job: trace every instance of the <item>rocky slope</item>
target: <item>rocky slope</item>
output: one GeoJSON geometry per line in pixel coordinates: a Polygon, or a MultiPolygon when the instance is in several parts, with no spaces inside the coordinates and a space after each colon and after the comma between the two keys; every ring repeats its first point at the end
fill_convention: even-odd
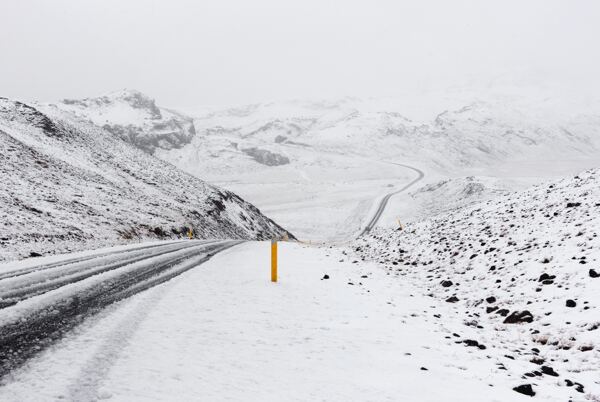
{"type": "Polygon", "coordinates": [[[190,227],[197,238],[227,238],[266,239],[285,235],[286,231],[262,214],[253,206],[232,193],[212,186],[161,161],[124,142],[107,131],[52,106],[34,108],[22,103],[0,98],[0,235],[0,261],[44,254],[50,254],[152,238],[172,238],[185,236],[190,227]]]}
{"type": "Polygon", "coordinates": [[[495,374],[513,376],[516,392],[535,393],[538,387],[558,387],[573,400],[600,400],[600,381],[598,374],[600,357],[600,170],[590,170],[579,175],[453,210],[426,220],[409,224],[404,230],[379,230],[357,241],[352,250],[359,258],[378,261],[390,274],[419,285],[423,293],[442,303],[455,306],[455,316],[439,317],[440,325],[450,328],[453,323],[460,323],[459,329],[448,332],[448,341],[472,348],[480,359],[492,359],[498,367],[495,374]]]}
{"type": "Polygon", "coordinates": [[[180,148],[189,143],[196,134],[192,119],[180,113],[157,106],[154,100],[138,91],[132,90],[123,90],[98,97],[79,100],[65,99],[57,104],[58,107],[75,115],[88,119],[95,124],[102,127],[122,139],[151,154],[158,148],[163,149],[175,149],[180,148]]]}

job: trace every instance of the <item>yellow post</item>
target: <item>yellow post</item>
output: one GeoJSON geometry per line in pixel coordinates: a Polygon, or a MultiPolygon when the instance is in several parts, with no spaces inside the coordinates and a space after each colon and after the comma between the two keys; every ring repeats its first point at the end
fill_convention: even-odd
{"type": "Polygon", "coordinates": [[[271,281],[273,282],[277,282],[277,241],[272,239],[271,244],[271,281]]]}
{"type": "Polygon", "coordinates": [[[397,220],[399,227],[400,230],[403,230],[404,229],[403,225],[400,220],[399,217],[397,220]]]}
{"type": "Polygon", "coordinates": [[[188,231],[188,235],[189,239],[192,239],[193,237],[193,229],[190,227],[188,231]]]}

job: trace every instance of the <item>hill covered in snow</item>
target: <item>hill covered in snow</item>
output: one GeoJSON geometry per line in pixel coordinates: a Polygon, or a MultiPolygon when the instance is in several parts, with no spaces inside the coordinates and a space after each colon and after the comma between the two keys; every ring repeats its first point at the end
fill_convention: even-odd
{"type": "Polygon", "coordinates": [[[71,99],[65,99],[57,104],[60,108],[77,116],[82,117],[107,130],[122,139],[151,154],[158,148],[163,149],[175,149],[180,148],[189,143],[196,134],[192,118],[177,112],[157,106],[154,100],[138,91],[134,90],[122,90],[99,97],[79,100],[71,99]]]}
{"type": "Polygon", "coordinates": [[[172,238],[185,236],[191,226],[197,238],[229,238],[262,239],[282,236],[287,232],[262,214],[255,207],[229,191],[219,189],[181,171],[137,149],[106,130],[53,106],[35,107],[0,97],[0,174],[3,178],[0,184],[0,261],[42,254],[49,254],[109,245],[149,238],[172,238]]]}
{"type": "MultiPolygon", "coordinates": [[[[233,191],[260,207],[264,212],[304,238],[333,240],[347,239],[360,230],[362,222],[372,209],[375,199],[411,180],[413,172],[391,162],[414,166],[425,172],[424,185],[435,186],[437,182],[451,180],[436,191],[426,188],[410,197],[400,195],[392,198],[381,222],[394,225],[397,218],[420,217],[447,207],[435,203],[450,198],[454,206],[475,200],[488,199],[504,191],[519,189],[540,179],[560,176],[596,166],[600,156],[600,117],[595,104],[554,94],[523,95],[522,91],[515,94],[495,94],[465,93],[383,99],[345,98],[327,101],[283,101],[192,112],[195,135],[163,144],[152,142],[150,153],[197,177],[233,191]]],[[[140,110],[145,110],[144,116],[152,116],[152,107],[138,109],[135,102],[121,101],[121,93],[134,93],[125,98],[145,99],[144,105],[155,105],[149,97],[127,90],[96,100],[60,102],[57,107],[103,125],[108,117],[120,127],[134,127],[140,138],[155,138],[152,129],[152,118],[140,119],[140,110]]],[[[148,152],[148,146],[129,140],[148,152]]]]}
{"type": "Polygon", "coordinates": [[[547,392],[561,392],[573,400],[598,400],[600,393],[598,370],[600,366],[600,186],[600,171],[595,169],[555,182],[551,182],[519,192],[502,195],[490,200],[456,208],[431,218],[408,224],[404,230],[379,229],[354,243],[353,252],[359,259],[378,261],[390,276],[418,285],[422,292],[440,303],[454,305],[456,314],[446,317],[435,316],[448,333],[448,339],[462,346],[471,347],[480,359],[492,359],[497,367],[496,374],[512,376],[518,392],[531,393],[543,388],[547,392]]]}

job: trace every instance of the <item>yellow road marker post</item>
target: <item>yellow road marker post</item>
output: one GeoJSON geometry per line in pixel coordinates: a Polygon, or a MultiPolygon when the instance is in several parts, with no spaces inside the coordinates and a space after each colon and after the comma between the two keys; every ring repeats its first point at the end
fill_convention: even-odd
{"type": "Polygon", "coordinates": [[[399,230],[403,230],[404,228],[404,227],[399,218],[397,218],[397,222],[399,226],[399,230]]]}
{"type": "Polygon", "coordinates": [[[277,240],[271,240],[271,282],[277,282],[277,240]]]}
{"type": "Polygon", "coordinates": [[[189,239],[192,239],[193,237],[193,229],[190,227],[188,231],[188,235],[189,239]]]}

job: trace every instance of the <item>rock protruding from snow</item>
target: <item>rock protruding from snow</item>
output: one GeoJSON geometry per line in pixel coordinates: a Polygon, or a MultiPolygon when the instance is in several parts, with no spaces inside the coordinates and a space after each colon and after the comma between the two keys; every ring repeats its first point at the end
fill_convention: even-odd
{"type": "Polygon", "coordinates": [[[256,147],[251,147],[242,149],[243,152],[251,157],[258,162],[264,165],[271,166],[278,166],[283,165],[291,163],[290,162],[289,158],[283,155],[278,154],[265,149],[261,149],[256,147]]]}
{"type": "Polygon", "coordinates": [[[80,100],[65,99],[56,106],[81,118],[87,119],[100,126],[122,139],[151,154],[158,148],[167,150],[180,148],[189,143],[196,134],[195,127],[191,118],[177,112],[157,106],[154,100],[138,91],[132,90],[124,90],[95,98],[88,98],[80,100]]]}

